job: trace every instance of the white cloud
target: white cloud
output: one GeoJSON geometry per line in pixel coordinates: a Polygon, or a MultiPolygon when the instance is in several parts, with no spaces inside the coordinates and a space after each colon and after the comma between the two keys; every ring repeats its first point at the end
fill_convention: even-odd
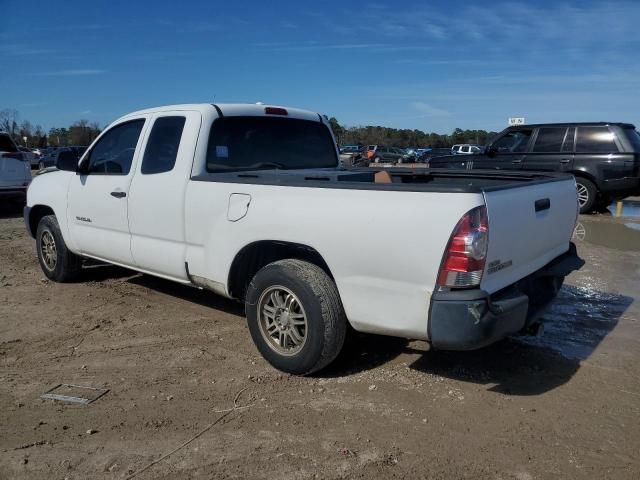
{"type": "Polygon", "coordinates": [[[95,69],[67,69],[63,70],[44,72],[40,73],[37,75],[46,76],[81,76],[100,75],[105,73],[105,70],[95,69]]]}
{"type": "Polygon", "coordinates": [[[413,101],[415,102],[410,102],[409,106],[414,110],[422,114],[421,116],[432,116],[436,117],[449,116],[452,114],[449,111],[439,108],[433,106],[423,101],[413,101]]]}

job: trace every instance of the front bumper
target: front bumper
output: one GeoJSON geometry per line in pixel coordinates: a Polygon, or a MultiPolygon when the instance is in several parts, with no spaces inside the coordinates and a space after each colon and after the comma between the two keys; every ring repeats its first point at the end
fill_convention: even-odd
{"type": "Polygon", "coordinates": [[[572,242],[569,250],[526,278],[492,295],[480,289],[435,292],[432,297],[428,330],[429,340],[434,348],[446,350],[473,350],[493,343],[509,335],[518,333],[536,320],[556,296],[563,282],[565,276],[584,265],[584,261],[578,257],[575,246],[572,242]]]}

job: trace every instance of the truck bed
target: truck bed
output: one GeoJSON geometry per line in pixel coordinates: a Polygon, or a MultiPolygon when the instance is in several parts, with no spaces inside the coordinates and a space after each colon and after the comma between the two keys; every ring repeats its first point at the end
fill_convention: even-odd
{"type": "Polygon", "coordinates": [[[191,181],[289,186],[296,187],[331,188],[367,190],[388,190],[455,193],[478,193],[498,191],[524,186],[566,180],[571,175],[555,173],[523,172],[511,172],[490,170],[458,171],[453,170],[407,169],[400,168],[380,169],[361,168],[359,169],[260,170],[239,171],[220,173],[208,173],[192,176],[191,181]],[[375,174],[380,171],[389,173],[391,181],[387,183],[377,182],[375,174]]]}

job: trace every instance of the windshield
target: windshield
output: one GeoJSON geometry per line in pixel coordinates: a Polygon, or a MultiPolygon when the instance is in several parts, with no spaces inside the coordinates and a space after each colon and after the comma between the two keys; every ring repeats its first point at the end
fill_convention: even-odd
{"type": "Polygon", "coordinates": [[[214,122],[210,132],[207,155],[207,171],[212,172],[259,169],[298,169],[335,168],[338,164],[335,147],[329,130],[322,122],[285,118],[263,117],[222,117],[214,122]]]}
{"type": "Polygon", "coordinates": [[[13,141],[10,137],[9,135],[3,134],[4,135],[0,135],[0,151],[5,152],[16,152],[18,151],[13,141]]]}

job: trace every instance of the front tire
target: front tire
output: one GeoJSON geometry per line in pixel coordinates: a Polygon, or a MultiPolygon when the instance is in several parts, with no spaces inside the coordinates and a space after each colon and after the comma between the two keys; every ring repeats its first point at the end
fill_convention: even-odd
{"type": "Polygon", "coordinates": [[[264,358],[274,367],[285,372],[298,375],[307,375],[318,371],[333,361],[338,355],[343,347],[347,325],[347,319],[335,284],[325,271],[313,264],[301,260],[287,259],[268,264],[255,275],[248,288],[245,301],[248,325],[253,341],[264,358]]]}
{"type": "Polygon", "coordinates": [[[594,183],[587,179],[579,177],[576,177],[578,200],[581,214],[588,213],[592,211],[596,203],[597,189],[594,183]]]}
{"type": "Polygon", "coordinates": [[[42,218],[37,226],[36,239],[37,254],[40,265],[45,275],[50,279],[57,282],[68,282],[74,280],[78,275],[81,269],[81,258],[68,250],[61,233],[60,228],[55,215],[47,215],[42,218]]]}

